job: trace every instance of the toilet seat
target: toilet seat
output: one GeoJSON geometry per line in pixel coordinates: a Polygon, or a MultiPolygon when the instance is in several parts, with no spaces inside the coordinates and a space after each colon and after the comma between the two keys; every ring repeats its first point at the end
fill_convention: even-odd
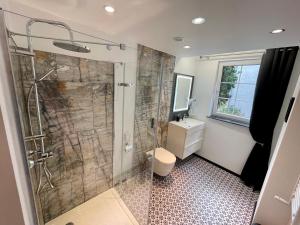
{"type": "Polygon", "coordinates": [[[176,160],[176,159],[175,155],[168,151],[163,148],[156,148],[155,151],[155,159],[160,162],[166,164],[173,164],[176,160]]]}

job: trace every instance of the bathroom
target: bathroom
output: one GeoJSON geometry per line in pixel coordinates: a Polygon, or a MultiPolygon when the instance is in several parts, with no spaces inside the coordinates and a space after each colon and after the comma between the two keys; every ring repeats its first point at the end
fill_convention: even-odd
{"type": "Polygon", "coordinates": [[[169,224],[176,225],[189,224],[210,225],[287,224],[291,214],[290,204],[300,172],[299,166],[292,160],[300,156],[296,150],[297,138],[291,140],[288,153],[284,152],[284,141],[295,116],[297,120],[297,105],[300,67],[299,42],[293,17],[298,18],[299,3],[291,0],[284,3],[277,0],[272,9],[279,13],[282,7],[288,7],[290,14],[286,13],[283,18],[276,18],[265,5],[261,5],[254,22],[248,11],[255,11],[260,3],[247,1],[240,3],[234,0],[223,6],[232,16],[217,10],[218,2],[194,1],[187,5],[178,1],[130,1],[126,4],[122,1],[72,1],[3,0],[1,4],[1,114],[1,157],[1,176],[7,180],[0,190],[2,203],[9,202],[1,207],[0,224],[33,225],[142,225],[169,224]],[[267,80],[266,74],[273,72],[275,79],[267,80]],[[136,15],[129,13],[131,9],[136,9],[136,15]],[[261,25],[257,24],[259,19],[265,22],[261,25]],[[279,213],[269,214],[270,209],[279,213]]]}

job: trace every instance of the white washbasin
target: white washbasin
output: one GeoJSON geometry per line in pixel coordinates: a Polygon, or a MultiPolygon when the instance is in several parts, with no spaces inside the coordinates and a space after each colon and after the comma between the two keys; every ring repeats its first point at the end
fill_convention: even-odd
{"type": "Polygon", "coordinates": [[[180,126],[186,129],[188,129],[196,126],[203,125],[204,125],[204,122],[194,119],[190,118],[185,118],[185,119],[178,122],[176,121],[172,121],[172,123],[178,126],[180,126]]]}

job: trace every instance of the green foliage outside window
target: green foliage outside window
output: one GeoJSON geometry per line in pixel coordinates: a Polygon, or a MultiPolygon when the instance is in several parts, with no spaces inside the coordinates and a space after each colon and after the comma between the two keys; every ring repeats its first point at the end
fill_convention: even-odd
{"type": "Polygon", "coordinates": [[[224,84],[221,84],[220,89],[220,97],[229,98],[231,97],[230,92],[235,86],[238,79],[237,70],[236,66],[224,66],[223,69],[222,80],[220,81],[224,84]]]}
{"type": "Polygon", "coordinates": [[[218,104],[218,111],[222,113],[235,115],[240,116],[241,116],[241,110],[234,106],[228,106],[228,100],[232,97],[230,91],[235,88],[236,83],[238,79],[238,73],[237,66],[224,66],[223,69],[222,79],[221,82],[219,94],[219,97],[225,98],[229,98],[227,99],[219,99],[218,104]]]}
{"type": "Polygon", "coordinates": [[[243,116],[243,115],[240,110],[241,109],[236,108],[238,107],[230,106],[228,107],[226,102],[224,103],[225,102],[221,102],[219,101],[218,107],[218,111],[222,113],[227,114],[239,116],[243,116]]]}

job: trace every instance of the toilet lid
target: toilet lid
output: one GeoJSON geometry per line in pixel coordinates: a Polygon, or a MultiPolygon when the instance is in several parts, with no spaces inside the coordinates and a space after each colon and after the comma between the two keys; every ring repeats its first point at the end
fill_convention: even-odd
{"type": "Polygon", "coordinates": [[[175,162],[176,160],[176,159],[175,155],[163,148],[156,148],[155,153],[155,159],[163,163],[170,164],[175,162]]]}

